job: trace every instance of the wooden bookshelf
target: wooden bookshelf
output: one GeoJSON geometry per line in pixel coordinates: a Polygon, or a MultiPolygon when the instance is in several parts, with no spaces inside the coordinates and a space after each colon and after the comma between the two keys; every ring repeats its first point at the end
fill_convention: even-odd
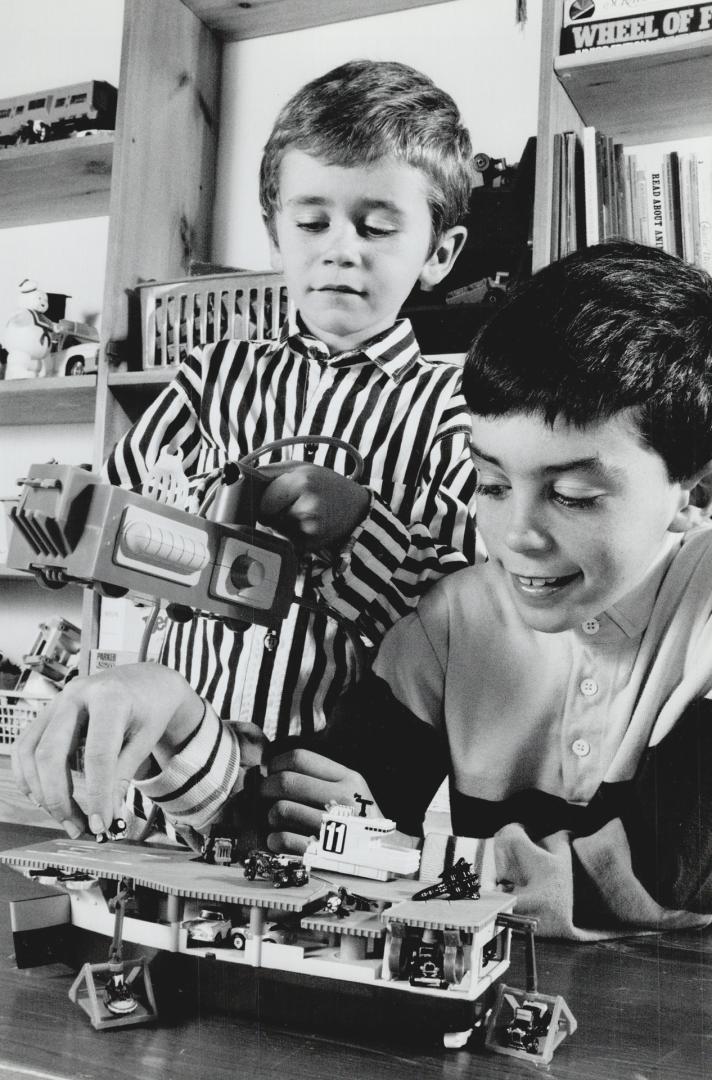
{"type": "Polygon", "coordinates": [[[38,224],[49,222],[108,215],[114,136],[111,132],[59,140],[47,143],[0,150],[0,228],[38,224]]]}
{"type": "Polygon", "coordinates": [[[0,426],[23,425],[32,426],[50,424],[70,425],[80,423],[91,423],[94,419],[97,375],[78,375],[35,379],[0,381],[0,426]]]}
{"type": "Polygon", "coordinates": [[[624,143],[647,143],[709,134],[712,111],[712,32],[628,45],[624,44],[594,51],[561,56],[553,61],[556,75],[585,124],[591,125],[624,143]]]}
{"type": "Polygon", "coordinates": [[[183,0],[186,6],[208,27],[224,41],[234,41],[304,29],[316,26],[445,2],[448,0],[254,0],[250,3],[240,3],[235,0],[183,0]]]}
{"type": "Polygon", "coordinates": [[[581,137],[584,126],[591,126],[621,144],[636,146],[712,135],[712,31],[616,45],[559,56],[563,3],[553,0],[543,6],[533,242],[533,267],[536,271],[551,260],[554,135],[571,130],[581,137]]]}

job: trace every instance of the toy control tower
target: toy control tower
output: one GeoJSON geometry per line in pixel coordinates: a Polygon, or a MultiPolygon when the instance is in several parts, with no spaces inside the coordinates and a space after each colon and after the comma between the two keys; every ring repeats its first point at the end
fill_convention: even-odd
{"type": "Polygon", "coordinates": [[[417,873],[420,861],[420,852],[416,849],[397,846],[395,840],[396,823],[390,819],[378,816],[367,817],[365,800],[359,800],[362,809],[358,816],[355,807],[342,805],[331,806],[323,816],[318,839],[310,841],[304,855],[304,863],[308,869],[319,868],[382,881],[391,880],[397,876],[407,876],[417,873]]]}

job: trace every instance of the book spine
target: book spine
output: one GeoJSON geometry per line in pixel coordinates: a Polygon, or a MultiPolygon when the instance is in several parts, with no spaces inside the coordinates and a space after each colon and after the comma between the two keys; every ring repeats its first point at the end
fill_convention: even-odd
{"type": "Polygon", "coordinates": [[[582,132],[583,174],[583,180],[585,207],[585,244],[589,246],[599,243],[600,239],[599,224],[599,194],[597,160],[596,143],[596,128],[587,125],[582,132]]]}
{"type": "Polygon", "coordinates": [[[669,252],[683,258],[683,233],[680,176],[679,155],[677,151],[672,151],[666,155],[665,168],[665,194],[669,225],[669,252]]]}
{"type": "Polygon", "coordinates": [[[647,203],[647,215],[649,227],[649,236],[648,243],[652,246],[663,250],[667,250],[667,232],[663,188],[663,163],[661,162],[652,166],[646,173],[647,203]]]}
{"type": "Polygon", "coordinates": [[[694,155],[697,196],[698,228],[698,248],[697,263],[702,268],[712,275],[712,144],[694,155]]]}

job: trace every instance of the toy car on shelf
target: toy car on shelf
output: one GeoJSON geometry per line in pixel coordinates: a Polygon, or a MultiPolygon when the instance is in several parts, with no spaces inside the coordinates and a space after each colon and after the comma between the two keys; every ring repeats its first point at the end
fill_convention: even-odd
{"type": "MultiPolygon", "coordinates": [[[[259,935],[263,943],[278,944],[293,944],[297,938],[296,930],[280,922],[273,922],[266,925],[263,932],[259,935]]],[[[231,941],[234,948],[240,951],[244,950],[248,941],[253,939],[256,935],[248,925],[232,928],[231,935],[231,941]]]]}
{"type": "Polygon", "coordinates": [[[220,909],[212,908],[205,908],[200,910],[198,917],[185,921],[182,925],[188,932],[187,942],[188,946],[229,945],[232,927],[231,921],[220,909]]]}
{"type": "Polygon", "coordinates": [[[253,851],[244,860],[244,875],[249,880],[253,880],[257,877],[270,880],[276,888],[305,885],[309,880],[309,873],[301,858],[284,855],[277,855],[263,851],[253,851]]]}
{"type": "Polygon", "coordinates": [[[96,373],[99,353],[99,336],[96,328],[86,323],[61,318],[54,326],[54,330],[51,334],[51,365],[54,372],[58,376],[96,373]]]}
{"type": "Polygon", "coordinates": [[[418,986],[446,990],[449,984],[444,975],[443,951],[441,942],[437,941],[434,935],[429,935],[426,930],[419,944],[413,951],[409,967],[409,982],[411,986],[418,986]]]}

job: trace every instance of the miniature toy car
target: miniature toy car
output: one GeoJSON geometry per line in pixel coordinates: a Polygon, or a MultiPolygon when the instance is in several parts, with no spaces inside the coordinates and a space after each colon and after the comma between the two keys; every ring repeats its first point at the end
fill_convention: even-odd
{"type": "Polygon", "coordinates": [[[378,902],[355,893],[351,893],[342,886],[335,891],[330,891],[325,895],[305,905],[302,909],[302,915],[314,914],[322,912],[328,915],[334,915],[339,919],[347,918],[353,911],[372,911],[378,907],[378,902]]]}
{"type": "Polygon", "coordinates": [[[126,1015],[135,1011],[138,1005],[138,1001],[125,982],[123,973],[113,974],[105,986],[103,998],[106,1008],[111,1012],[117,1015],[126,1015]]]}
{"type": "Polygon", "coordinates": [[[277,855],[263,851],[253,851],[246,858],[244,862],[244,869],[245,877],[252,881],[257,877],[271,880],[275,887],[300,886],[306,884],[309,880],[309,874],[300,858],[283,855],[277,855]]]}
{"type": "Polygon", "coordinates": [[[409,985],[446,990],[449,982],[444,978],[443,953],[441,942],[430,940],[426,930],[420,943],[413,952],[409,967],[409,985]]]}
{"type": "Polygon", "coordinates": [[[97,344],[78,344],[66,348],[57,352],[54,358],[55,368],[55,373],[60,376],[66,375],[71,376],[96,373],[98,364],[99,348],[97,344]]]}
{"type": "Polygon", "coordinates": [[[227,946],[230,942],[230,937],[232,926],[230,918],[225,916],[220,909],[206,908],[199,911],[199,917],[185,921],[182,925],[188,932],[187,941],[188,947],[195,945],[199,946],[223,944],[227,946]]]}
{"type": "MultiPolygon", "coordinates": [[[[296,931],[282,923],[275,922],[267,925],[263,934],[260,936],[263,942],[277,944],[293,944],[296,939],[296,931]]],[[[235,927],[231,932],[232,946],[239,951],[245,950],[247,941],[252,939],[256,936],[248,926],[235,927]]]]}
{"type": "Polygon", "coordinates": [[[51,367],[57,376],[89,374],[97,371],[99,351],[99,336],[96,328],[89,324],[62,318],[54,326],[54,330],[51,334],[51,367]]]}
{"type": "Polygon", "coordinates": [[[544,1002],[525,999],[520,1006],[516,1007],[513,1018],[506,1029],[506,1040],[509,1047],[532,1054],[539,1054],[539,1039],[547,1035],[550,1022],[550,1011],[544,1002]]]}
{"type": "Polygon", "coordinates": [[[452,291],[446,295],[446,304],[450,305],[467,304],[482,304],[488,306],[496,306],[504,300],[510,279],[510,273],[506,271],[499,271],[492,277],[484,277],[452,291]]]}

